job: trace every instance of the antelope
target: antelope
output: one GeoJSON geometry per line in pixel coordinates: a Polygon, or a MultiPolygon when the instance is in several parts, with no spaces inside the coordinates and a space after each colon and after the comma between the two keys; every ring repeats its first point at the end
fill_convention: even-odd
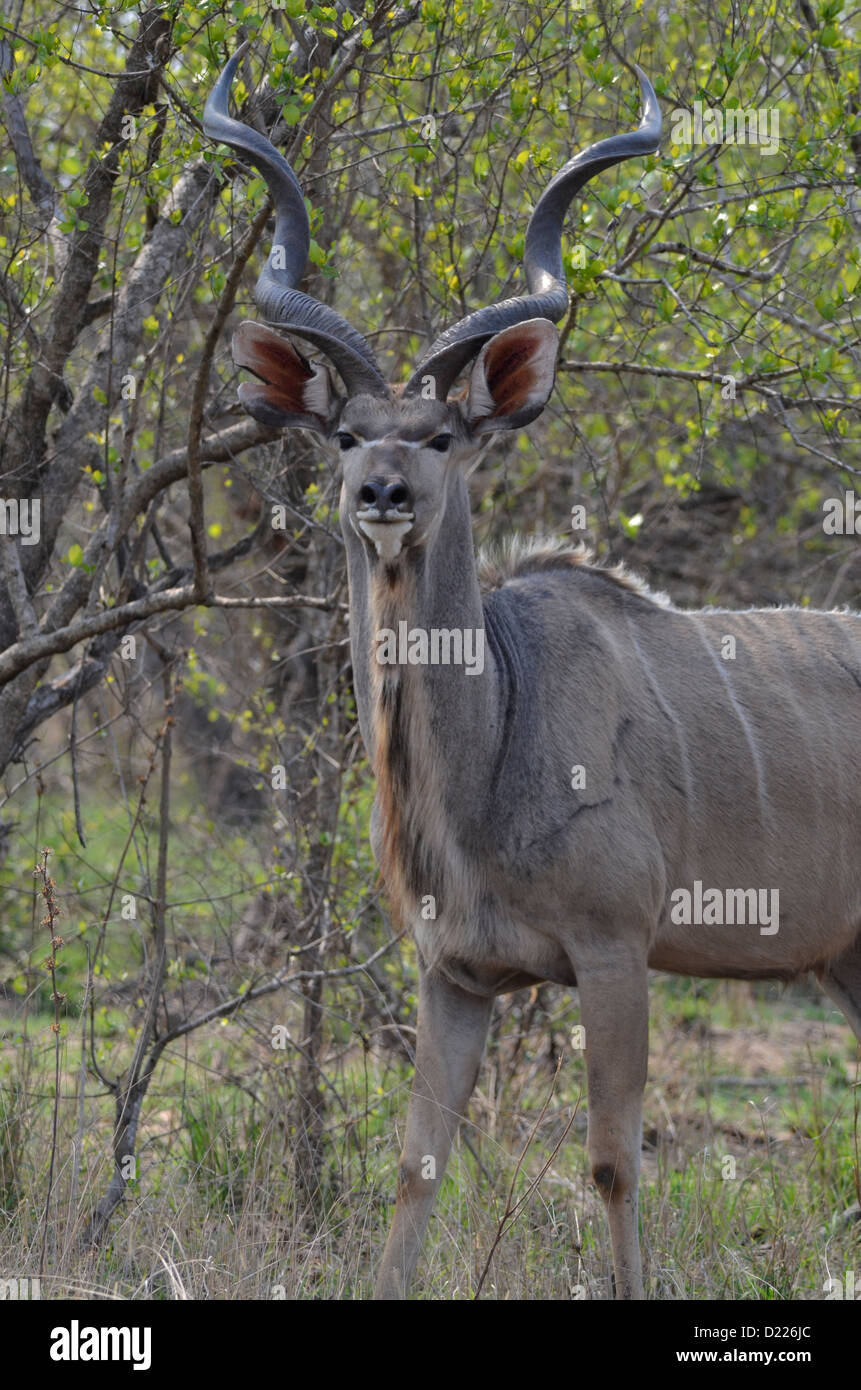
{"type": "Polygon", "coordinates": [[[585,1036],[589,1163],[608,1215],[617,1298],[644,1297],[637,1217],[642,1098],[648,1069],[648,970],[706,977],[790,980],[812,971],[861,1039],[861,808],[854,751],[861,732],[861,621],[855,614],[782,608],[738,612],[681,610],[620,569],[602,568],[570,547],[516,547],[494,567],[476,565],[465,467],[492,432],[520,429],[539,416],[554,387],[558,322],[569,307],[561,253],[563,219],[573,195],[600,170],[658,149],[662,120],[655,92],[637,67],[644,111],[637,130],[603,139],[572,157],[547,185],[529,221],[523,259],[528,292],[472,312],[436,339],[404,386],[388,385],[366,340],[331,308],[297,290],[310,247],[308,218],[296,176],[268,139],[228,115],[228,93],[244,45],[220,75],[207,101],[203,127],[264,175],[276,210],[274,243],[254,293],[264,323],[244,321],[233,336],[234,361],[256,377],[238,388],[243,407],[268,426],[313,430],[342,460],[340,518],[348,569],[351,652],[361,733],[378,784],[369,833],[396,920],[412,930],[419,965],[419,1007],[414,1077],[399,1164],[395,1213],[375,1289],[379,1298],[406,1298],[449,1152],[476,1080],[495,996],[546,981],[577,988],[585,1036]],[[483,663],[380,658],[381,633],[469,632],[482,636],[483,663]],[[342,391],[325,364],[308,360],[283,334],[310,342],[339,373],[342,391]],[[776,911],[755,915],[765,892],[776,911]]]}

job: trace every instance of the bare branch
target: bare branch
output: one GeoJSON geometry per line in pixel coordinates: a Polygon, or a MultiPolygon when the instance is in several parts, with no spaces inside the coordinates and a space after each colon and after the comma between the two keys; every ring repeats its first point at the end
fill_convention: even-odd
{"type": "Polygon", "coordinates": [[[47,657],[67,650],[87,639],[142,620],[159,613],[197,606],[224,608],[308,608],[331,612],[341,605],[332,597],[322,598],[300,595],[249,597],[224,597],[216,595],[199,601],[193,584],[156,593],[79,619],[56,630],[13,644],[0,655],[0,686],[34,663],[47,657]]]}
{"type": "MultiPolygon", "coordinates": [[[[596,372],[619,373],[706,383],[719,386],[727,382],[728,374],[691,369],[675,368],[632,362],[591,361],[571,359],[559,362],[557,370],[575,373],[596,372]]],[[[752,391],[787,408],[802,409],[812,407],[847,410],[861,413],[861,401],[841,396],[812,396],[790,397],[769,387],[765,382],[776,377],[801,375],[801,367],[792,367],[778,372],[765,374],[752,374],[734,379],[734,390],[739,391],[752,391]]]]}
{"type": "Polygon", "coordinates": [[[205,537],[204,508],[200,442],[205,402],[213,356],[224,324],[233,306],[238,285],[246,265],[268,221],[271,209],[268,205],[259,211],[237,252],[205,340],[191,398],[187,450],[188,487],[190,507],[189,520],[196,592],[200,600],[210,593],[205,537]]]}
{"type": "MultiPolygon", "coordinates": [[[[57,195],[51,183],[45,174],[33,146],[22,103],[4,84],[2,88],[2,103],[6,119],[6,128],[20,174],[41,217],[52,247],[57,275],[61,272],[65,261],[67,245],[66,239],[59,230],[56,213],[57,195]]],[[[12,49],[6,39],[0,39],[0,77],[12,71],[14,64],[12,49]]]]}

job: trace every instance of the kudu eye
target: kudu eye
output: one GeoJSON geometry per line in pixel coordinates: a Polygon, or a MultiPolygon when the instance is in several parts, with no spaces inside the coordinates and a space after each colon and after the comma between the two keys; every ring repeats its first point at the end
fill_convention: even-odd
{"type": "Polygon", "coordinates": [[[341,450],[345,451],[353,447],[357,444],[356,438],[348,432],[344,431],[340,431],[337,435],[341,450]]]}
{"type": "Polygon", "coordinates": [[[441,433],[430,440],[428,447],[442,453],[447,451],[451,444],[452,438],[451,434],[445,433],[441,433]]]}

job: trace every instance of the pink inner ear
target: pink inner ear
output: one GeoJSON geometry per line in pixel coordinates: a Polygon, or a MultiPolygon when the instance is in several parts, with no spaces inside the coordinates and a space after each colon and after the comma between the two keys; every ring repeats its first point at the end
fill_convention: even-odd
{"type": "Polygon", "coordinates": [[[289,342],[269,328],[248,321],[240,325],[233,337],[233,354],[235,363],[250,370],[272,389],[264,397],[269,403],[287,411],[304,413],[306,409],[304,402],[304,390],[314,370],[302,359],[289,342]]]}
{"type": "Polygon", "coordinates": [[[488,389],[495,403],[494,415],[506,415],[514,412],[539,383],[534,362],[542,344],[525,334],[506,342],[492,343],[485,359],[484,368],[488,389]]]}
{"type": "Polygon", "coordinates": [[[278,411],[288,414],[305,413],[303,407],[297,407],[292,398],[277,387],[267,383],[249,382],[243,382],[239,388],[239,396],[246,408],[251,409],[255,403],[262,403],[278,411]]]}

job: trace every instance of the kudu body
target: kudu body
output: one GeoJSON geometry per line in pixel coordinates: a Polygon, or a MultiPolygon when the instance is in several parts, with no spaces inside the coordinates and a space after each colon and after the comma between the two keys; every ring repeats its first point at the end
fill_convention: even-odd
{"type": "Polygon", "coordinates": [[[346,397],[337,394],[327,369],[309,364],[280,334],[245,322],[234,337],[234,358],[260,379],[239,388],[247,409],[268,423],[311,428],[341,448],[341,522],[348,560],[352,657],[362,734],[378,780],[371,835],[396,916],[410,925],[417,947],[420,983],[416,1070],[399,1170],[396,1211],[379,1278],[378,1297],[405,1297],[456,1129],[476,1081],[495,995],[544,980],[578,988],[586,1041],[589,1162],[609,1215],[617,1296],[642,1297],[637,1211],[642,1095],[648,1068],[648,968],[701,976],[786,980],[814,970],[861,1038],[861,801],[854,755],[861,729],[861,618],[800,610],[681,612],[618,572],[597,570],[569,551],[524,552],[481,580],[474,553],[464,464],[491,430],[516,428],[538,415],[553,387],[557,338],[552,323],[568,306],[559,251],[562,219],[573,193],[593,174],[629,156],[656,150],[661,120],[654,93],[640,73],[645,109],[639,130],[602,141],[571,160],[549,185],[530,220],[524,258],[529,294],[475,312],[439,338],[403,390],[387,387],[364,340],[333,311],[295,290],[308,254],[307,216],[293,172],[266,139],[226,114],[235,55],[206,104],[205,130],[238,150],[266,176],[277,210],[275,245],[257,287],[263,315],[322,349],[345,380],[346,397]],[[779,891],[778,930],[760,923],[678,924],[671,895],[699,883],[707,888],[779,891]],[[406,621],[411,631],[470,630],[484,635],[484,667],[380,662],[379,634],[406,621]],[[466,397],[450,401],[450,385],[472,363],[466,397]]]}

